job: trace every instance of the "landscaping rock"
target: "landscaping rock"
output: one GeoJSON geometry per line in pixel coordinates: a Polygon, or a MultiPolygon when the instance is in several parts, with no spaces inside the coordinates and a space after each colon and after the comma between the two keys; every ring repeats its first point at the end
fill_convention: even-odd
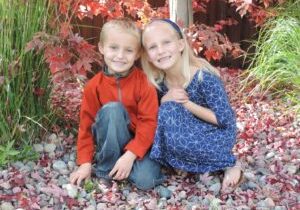
{"type": "Polygon", "coordinates": [[[9,202],[4,202],[1,204],[1,208],[0,209],[3,210],[15,210],[14,206],[9,202]]]}

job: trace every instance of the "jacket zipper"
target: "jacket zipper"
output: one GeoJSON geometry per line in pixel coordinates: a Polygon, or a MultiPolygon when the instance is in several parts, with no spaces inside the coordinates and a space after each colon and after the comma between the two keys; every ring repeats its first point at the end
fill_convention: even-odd
{"type": "Polygon", "coordinates": [[[120,83],[120,77],[116,77],[116,81],[118,92],[118,98],[119,102],[122,102],[122,100],[121,88],[120,83]]]}

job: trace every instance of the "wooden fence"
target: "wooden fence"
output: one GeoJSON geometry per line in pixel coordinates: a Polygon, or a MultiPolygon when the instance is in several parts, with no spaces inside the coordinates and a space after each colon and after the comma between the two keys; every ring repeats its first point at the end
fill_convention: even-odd
{"type": "MultiPolygon", "coordinates": [[[[241,18],[239,14],[236,12],[236,8],[232,7],[226,0],[210,0],[208,4],[206,4],[206,14],[199,12],[194,13],[193,17],[195,23],[203,23],[210,26],[214,26],[217,21],[228,18],[233,18],[238,21],[238,25],[228,26],[225,27],[222,32],[226,34],[231,42],[238,42],[243,50],[248,50],[249,46],[250,46],[249,41],[256,38],[256,31],[255,25],[245,18],[241,18]]],[[[99,40],[99,36],[101,28],[104,22],[100,15],[92,19],[86,18],[80,21],[76,20],[79,27],[75,30],[92,44],[96,46],[99,40]]],[[[242,62],[242,59],[232,60],[223,60],[221,65],[225,66],[240,67],[245,67],[242,62]]],[[[156,7],[163,6],[166,0],[148,0],[152,7],[156,7]]]]}

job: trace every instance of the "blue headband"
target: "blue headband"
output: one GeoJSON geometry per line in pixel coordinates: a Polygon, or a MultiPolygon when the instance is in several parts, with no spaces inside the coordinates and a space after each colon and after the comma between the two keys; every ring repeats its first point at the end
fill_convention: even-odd
{"type": "Polygon", "coordinates": [[[183,35],[178,25],[174,22],[169,19],[158,19],[165,22],[171,25],[176,31],[179,35],[181,39],[183,39],[183,35]]]}

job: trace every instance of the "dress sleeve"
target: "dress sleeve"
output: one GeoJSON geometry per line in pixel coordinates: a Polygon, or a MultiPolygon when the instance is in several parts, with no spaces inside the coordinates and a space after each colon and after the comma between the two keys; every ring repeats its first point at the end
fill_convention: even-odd
{"type": "Polygon", "coordinates": [[[218,125],[219,127],[224,128],[235,126],[235,116],[231,106],[226,92],[223,83],[220,78],[210,73],[204,72],[203,73],[203,79],[201,83],[201,87],[202,91],[200,91],[204,94],[204,98],[207,105],[215,114],[217,119],[218,125]]]}

